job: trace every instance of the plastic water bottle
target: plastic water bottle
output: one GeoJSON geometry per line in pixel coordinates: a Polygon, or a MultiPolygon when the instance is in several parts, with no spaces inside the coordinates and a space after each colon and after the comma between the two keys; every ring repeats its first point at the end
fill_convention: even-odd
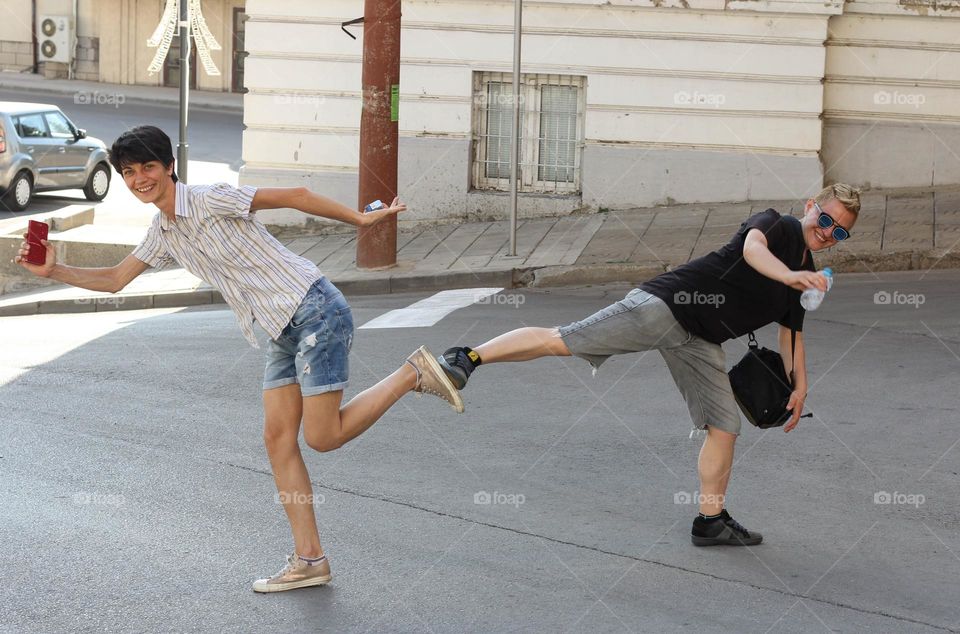
{"type": "Polygon", "coordinates": [[[364,213],[368,213],[374,211],[385,208],[384,203],[379,199],[365,206],[364,213]]]}
{"type": "MultiPolygon", "coordinates": [[[[801,296],[800,302],[804,309],[808,311],[814,311],[818,309],[822,302],[826,291],[822,291],[816,288],[811,288],[804,291],[801,296]]],[[[826,277],[827,283],[827,292],[832,288],[833,278],[832,268],[825,268],[820,272],[826,277]]]]}

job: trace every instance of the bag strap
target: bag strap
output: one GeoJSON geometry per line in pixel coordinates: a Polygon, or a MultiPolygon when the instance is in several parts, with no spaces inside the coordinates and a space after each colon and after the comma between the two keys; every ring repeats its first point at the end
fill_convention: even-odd
{"type": "Polygon", "coordinates": [[[794,387],[795,381],[794,377],[795,363],[796,335],[797,331],[791,327],[791,369],[789,375],[790,385],[791,389],[794,387]]]}
{"type": "MultiPolygon", "coordinates": [[[[795,363],[796,336],[797,331],[791,327],[791,368],[787,379],[790,381],[790,387],[793,388],[795,381],[794,377],[795,363]]],[[[748,334],[748,348],[755,350],[760,348],[753,331],[748,334]]]]}

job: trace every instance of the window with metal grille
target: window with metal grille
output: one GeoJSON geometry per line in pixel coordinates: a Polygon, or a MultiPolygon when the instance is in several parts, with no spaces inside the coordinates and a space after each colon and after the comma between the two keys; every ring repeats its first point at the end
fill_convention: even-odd
{"type": "MultiPolygon", "coordinates": [[[[580,191],[580,169],[582,149],[584,101],[584,77],[535,74],[521,75],[520,105],[521,115],[521,151],[519,189],[526,192],[572,193],[580,191]]],[[[474,74],[474,131],[473,187],[479,189],[509,190],[513,105],[513,78],[511,73],[478,72],[474,74]]]]}

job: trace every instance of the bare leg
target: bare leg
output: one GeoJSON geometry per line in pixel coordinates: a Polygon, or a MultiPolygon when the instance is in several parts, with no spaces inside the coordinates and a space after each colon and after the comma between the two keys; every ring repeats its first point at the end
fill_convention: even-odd
{"type": "Polygon", "coordinates": [[[571,356],[562,339],[557,328],[545,328],[527,327],[514,330],[499,336],[473,349],[481,358],[484,364],[499,362],[511,362],[526,361],[548,356],[571,356]]]}
{"type": "Polygon", "coordinates": [[[705,515],[717,515],[724,509],[724,500],[732,468],[736,435],[709,426],[707,436],[701,449],[698,463],[701,499],[700,504],[700,512],[705,515]]]}
{"type": "Polygon", "coordinates": [[[301,422],[302,402],[299,385],[294,384],[262,392],[265,411],[264,438],[278,493],[292,529],[296,552],[303,557],[319,557],[322,552],[314,511],[312,486],[302,456],[298,442],[301,422]]]}
{"type": "Polygon", "coordinates": [[[414,388],[417,374],[409,365],[405,364],[381,382],[359,394],[340,410],[342,390],[302,399],[299,384],[263,391],[265,413],[264,439],[279,495],[292,529],[296,552],[303,557],[319,557],[322,553],[314,509],[312,485],[298,444],[301,418],[304,422],[304,437],[308,445],[320,451],[331,451],[364,432],[407,392],[414,388]]]}
{"type": "Polygon", "coordinates": [[[341,408],[342,392],[333,392],[303,398],[304,439],[311,448],[323,452],[331,451],[340,447],[369,429],[392,406],[416,386],[416,371],[407,363],[378,383],[362,392],[341,408]]]}

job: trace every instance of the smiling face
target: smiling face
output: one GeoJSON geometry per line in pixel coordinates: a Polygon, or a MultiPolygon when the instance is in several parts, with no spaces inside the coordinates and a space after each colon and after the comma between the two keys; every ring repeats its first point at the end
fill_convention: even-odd
{"type": "Polygon", "coordinates": [[[136,163],[125,165],[121,168],[121,174],[127,187],[141,202],[157,204],[161,201],[169,198],[175,187],[175,183],[173,179],[174,167],[173,163],[166,167],[159,159],[142,163],[136,163]]]}
{"type": "MultiPolygon", "coordinates": [[[[812,251],[819,251],[834,246],[837,242],[832,235],[834,227],[820,228],[818,221],[820,214],[814,199],[809,199],[806,204],[804,216],[802,222],[803,234],[806,245],[812,251]]],[[[821,210],[832,218],[833,222],[851,233],[852,228],[857,219],[857,215],[848,210],[839,200],[832,198],[818,203],[821,210]]]]}

